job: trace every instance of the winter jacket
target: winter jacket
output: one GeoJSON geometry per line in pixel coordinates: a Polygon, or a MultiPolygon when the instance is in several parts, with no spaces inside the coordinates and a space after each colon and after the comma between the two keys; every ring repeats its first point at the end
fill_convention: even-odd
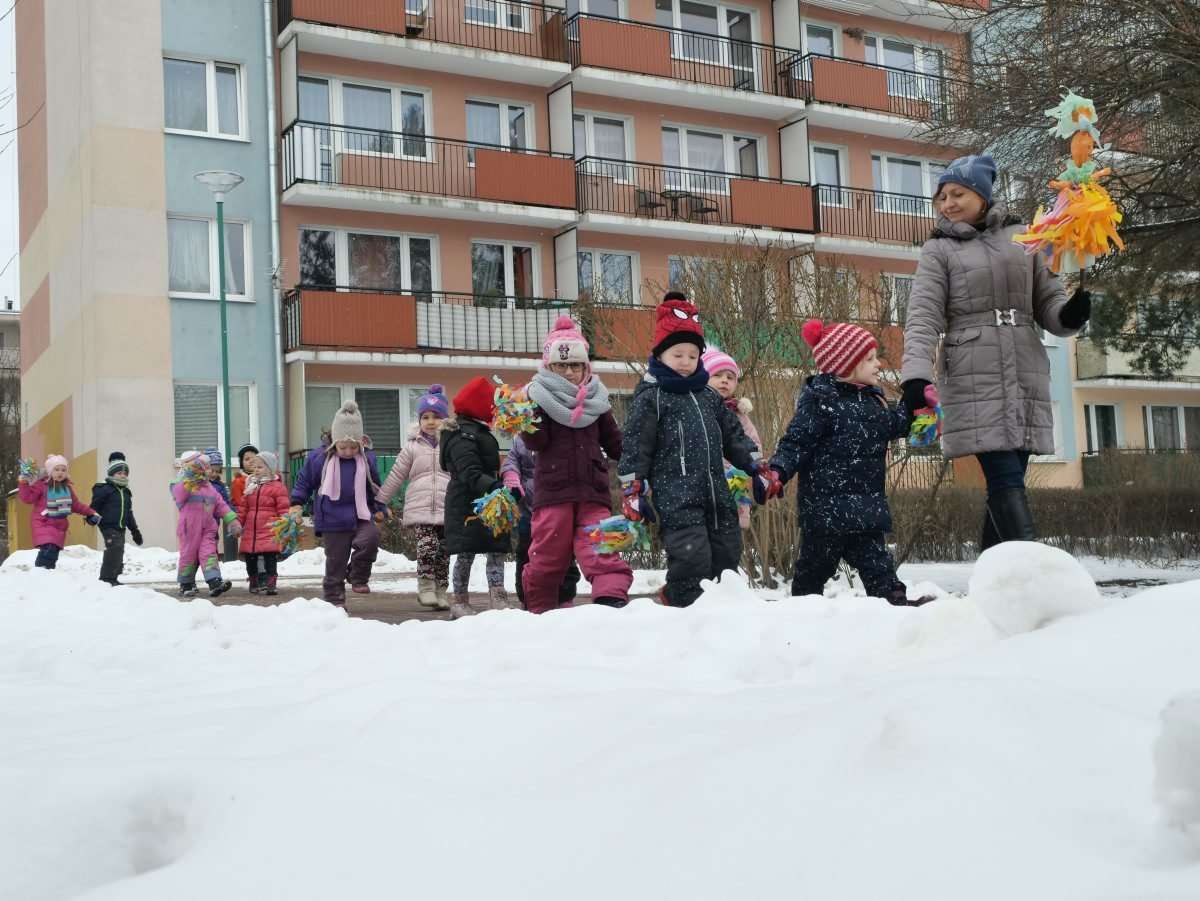
{"type": "Polygon", "coordinates": [[[239,551],[244,554],[281,553],[281,549],[272,532],[271,524],[287,513],[290,506],[288,492],[279,476],[258,486],[256,490],[248,494],[243,491],[241,504],[238,509],[238,518],[244,530],[240,538],[239,551]]]}
{"type": "Polygon", "coordinates": [[[911,421],[903,407],[888,407],[882,391],[876,386],[863,386],[841,381],[829,373],[811,377],[803,390],[795,413],[770,464],[780,472],[783,481],[798,478],[798,506],[800,526],[805,533],[837,533],[891,530],[891,518],[885,492],[886,455],[889,442],[907,436],[911,421]]]}
{"type": "Polygon", "coordinates": [[[694,391],[676,394],[662,388],[649,373],[635,390],[625,425],[625,440],[618,471],[623,482],[636,478],[651,488],[650,498],[665,530],[707,523],[717,528],[720,509],[732,516],[735,504],[726,481],[724,459],[750,473],[759,455],[757,447],[749,440],[737,419],[714,389],[705,385],[694,391]]]}
{"type": "Polygon", "coordinates": [[[621,432],[610,410],[588,425],[579,429],[559,423],[539,408],[540,422],[536,431],[523,436],[526,446],[535,453],[535,469],[533,497],[530,506],[535,510],[544,506],[571,503],[595,503],[611,508],[611,490],[607,460],[620,458],[622,450],[621,432]]]}
{"type": "Polygon", "coordinates": [[[231,506],[236,509],[240,509],[241,503],[244,493],[248,477],[245,473],[239,472],[234,478],[230,487],[231,506]]]}
{"type": "Polygon", "coordinates": [[[219,521],[227,524],[237,517],[211,482],[204,482],[194,491],[188,489],[183,479],[171,484],[171,492],[179,513],[177,525],[177,537],[181,545],[196,546],[200,537],[206,535],[213,536],[217,534],[219,521]]]}
{"type": "Polygon", "coordinates": [[[495,536],[478,520],[466,521],[474,515],[473,502],[501,485],[499,445],[488,427],[477,420],[463,416],[444,419],[440,434],[440,462],[450,479],[445,498],[444,532],[446,549],[449,554],[470,553],[505,553],[510,550],[511,538],[507,533],[495,536]]]}
{"type": "Polygon", "coordinates": [[[211,479],[210,482],[214,488],[230,508],[233,509],[233,504],[229,488],[224,484],[222,480],[216,479],[211,479]]]}
{"type": "Polygon", "coordinates": [[[99,529],[115,529],[123,532],[127,529],[135,533],[140,531],[133,513],[131,489],[119,486],[107,481],[94,484],[90,505],[101,518],[99,529]]]}
{"type": "MultiPolygon", "coordinates": [[[[315,534],[319,535],[327,531],[355,531],[359,522],[353,488],[356,468],[355,458],[341,458],[327,445],[310,451],[296,478],[291,494],[292,505],[303,506],[311,497],[315,534]],[[328,456],[332,456],[341,468],[341,493],[337,501],[319,494],[325,462],[328,456]]],[[[374,453],[364,452],[367,465],[367,483],[366,488],[368,508],[373,514],[384,509],[374,498],[381,485],[374,453]]]]}
{"type": "Polygon", "coordinates": [[[1026,450],[1035,453],[1054,453],[1048,355],[1033,324],[1059,336],[1071,336],[1078,330],[1064,328],[1059,318],[1067,296],[1058,278],[1047,268],[1041,255],[1027,255],[1011,238],[1024,229],[998,203],[989,209],[982,229],[939,218],[933,236],[923,246],[909,302],[905,328],[902,380],[921,379],[937,383],[944,414],[942,451],[949,458],[996,450],[1026,450]],[[936,374],[933,363],[939,339],[943,332],[941,363],[936,374]]]}
{"type": "Polygon", "coordinates": [[[406,481],[402,522],[403,526],[424,525],[442,525],[444,520],[445,496],[450,476],[440,467],[438,447],[430,444],[421,437],[419,426],[411,430],[408,438],[377,495],[377,501],[385,507],[406,481]]]}
{"type": "MultiPolygon", "coordinates": [[[[67,533],[69,516],[53,517],[46,516],[46,504],[49,486],[49,479],[44,477],[30,483],[18,480],[18,495],[21,502],[31,505],[31,531],[34,546],[49,544],[62,548],[65,546],[65,537],[67,533]]],[[[67,483],[71,496],[71,512],[85,517],[94,515],[95,510],[79,501],[72,484],[68,479],[67,483]]]]}
{"type": "Polygon", "coordinates": [[[516,435],[501,468],[502,483],[507,487],[520,489],[522,495],[520,503],[523,512],[526,516],[531,510],[530,505],[534,489],[535,460],[536,456],[526,445],[523,435],[516,435]]]}

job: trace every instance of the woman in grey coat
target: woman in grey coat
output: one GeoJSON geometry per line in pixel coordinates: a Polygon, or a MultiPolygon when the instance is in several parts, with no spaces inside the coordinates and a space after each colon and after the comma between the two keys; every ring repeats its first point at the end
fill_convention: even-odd
{"type": "Polygon", "coordinates": [[[904,401],[910,411],[925,406],[924,388],[936,381],[945,415],[942,448],[947,459],[976,454],[987,481],[987,494],[981,550],[1004,540],[1034,540],[1035,533],[1023,483],[1030,455],[1054,453],[1049,359],[1035,325],[1063,338],[1075,334],[1090,317],[1090,294],[1080,288],[1068,299],[1058,277],[1048,269],[1041,255],[1030,256],[1011,239],[1024,228],[991,194],[996,171],[992,157],[971,155],[954,160],[940,177],[933,200],[937,218],[934,232],[922,249],[907,313],[902,370],[904,401]],[[936,373],[933,362],[941,340],[941,358],[936,373]]]}

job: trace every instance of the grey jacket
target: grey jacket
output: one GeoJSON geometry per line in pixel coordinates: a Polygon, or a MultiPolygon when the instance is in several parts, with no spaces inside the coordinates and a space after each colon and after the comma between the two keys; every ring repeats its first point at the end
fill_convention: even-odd
{"type": "Polygon", "coordinates": [[[934,235],[923,245],[905,323],[902,380],[921,379],[937,383],[944,412],[942,451],[948,459],[994,450],[1026,450],[1039,454],[1054,453],[1053,422],[1048,357],[1034,324],[1058,336],[1072,336],[1076,330],[1064,328],[1059,317],[1067,298],[1059,279],[1046,266],[1041,255],[1029,256],[1011,239],[1024,228],[997,203],[987,213],[982,229],[938,217],[934,235]],[[934,360],[942,334],[941,359],[935,374],[934,360]]]}

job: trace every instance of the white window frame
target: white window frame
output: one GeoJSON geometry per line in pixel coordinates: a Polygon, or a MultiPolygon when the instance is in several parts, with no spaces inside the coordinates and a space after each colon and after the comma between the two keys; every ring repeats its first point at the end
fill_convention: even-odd
{"type": "MultiPolygon", "coordinates": [[[[621,122],[624,130],[625,157],[624,162],[629,165],[633,161],[635,144],[634,131],[635,124],[633,116],[607,113],[593,110],[575,109],[572,116],[573,137],[574,131],[575,117],[582,117],[584,121],[585,141],[584,152],[576,156],[576,161],[582,157],[596,157],[594,122],[595,118],[607,119],[621,122]]],[[[634,181],[632,166],[592,161],[584,170],[588,174],[613,178],[617,183],[630,184],[634,181]]]]}
{"type": "Polygon", "coordinates": [[[839,145],[822,142],[817,142],[809,144],[809,165],[810,179],[815,184],[816,169],[815,162],[816,158],[815,154],[817,150],[837,152],[838,157],[839,175],[841,179],[837,192],[823,190],[818,192],[820,204],[824,206],[837,207],[847,207],[851,205],[852,199],[851,193],[843,189],[848,189],[847,181],[849,161],[849,151],[847,145],[839,145]]]}
{"type": "MultiPolygon", "coordinates": [[[[503,247],[505,285],[505,296],[511,306],[514,301],[514,295],[513,291],[515,279],[514,273],[513,250],[515,246],[532,249],[533,283],[533,298],[542,298],[541,267],[541,247],[535,242],[530,241],[483,237],[470,237],[469,244],[472,248],[474,244],[486,244],[499,245],[503,247]]],[[[473,270],[472,273],[472,291],[473,289],[473,270]]]]}
{"type": "MultiPolygon", "coordinates": [[[[207,222],[209,226],[209,270],[210,292],[186,292],[169,290],[169,272],[168,274],[168,297],[178,299],[220,300],[220,287],[217,249],[218,245],[217,224],[215,218],[200,215],[169,213],[166,218],[170,220],[186,220],[207,222]]],[[[243,275],[243,281],[246,291],[240,294],[226,290],[226,300],[232,302],[254,303],[254,287],[252,278],[254,271],[252,256],[252,221],[226,217],[224,223],[226,227],[232,224],[242,225],[243,235],[243,252],[245,268],[243,275]]],[[[227,268],[230,261],[226,260],[227,268]]]]}
{"type": "Polygon", "coordinates": [[[910,300],[911,298],[911,286],[915,281],[916,276],[915,272],[881,272],[880,276],[888,280],[889,295],[883,299],[888,317],[888,324],[903,326],[905,322],[897,316],[895,289],[895,279],[900,278],[908,280],[910,284],[910,300]]]}
{"type": "Polygon", "coordinates": [[[592,260],[593,284],[587,290],[581,284],[580,291],[590,290],[594,296],[600,283],[600,269],[598,255],[603,254],[626,256],[631,258],[631,291],[630,306],[635,307],[640,306],[641,274],[639,252],[623,249],[596,247],[577,247],[575,264],[578,268],[578,256],[582,254],[591,254],[592,260]]]}
{"type": "Polygon", "coordinates": [[[660,155],[663,165],[668,171],[664,173],[664,187],[673,188],[671,168],[676,164],[667,163],[662,148],[662,130],[675,129],[679,135],[680,157],[679,168],[685,170],[694,169],[687,160],[687,131],[694,131],[721,135],[723,147],[723,164],[726,171],[701,174],[693,171],[679,172],[679,186],[696,193],[714,195],[726,195],[729,191],[728,183],[730,179],[747,178],[763,178],[768,169],[766,136],[748,131],[735,131],[722,128],[686,124],[665,120],[660,123],[659,134],[660,155]],[[757,144],[757,154],[758,176],[744,176],[733,168],[738,162],[734,139],[739,137],[753,139],[757,144]],[[721,183],[718,190],[712,190],[714,181],[721,183]]]}
{"type": "Polygon", "coordinates": [[[496,10],[496,22],[487,22],[474,19],[469,16],[469,11],[472,6],[472,0],[465,0],[463,7],[463,20],[464,24],[476,27],[483,27],[529,34],[532,26],[531,19],[531,7],[526,5],[511,4],[502,0],[478,0],[484,9],[489,6],[496,10]],[[521,24],[519,28],[508,23],[508,15],[511,7],[520,17],[521,24]]]}
{"type": "MultiPolygon", "coordinates": [[[[1186,406],[1195,406],[1187,404],[1150,403],[1146,403],[1142,406],[1148,450],[1155,450],[1159,449],[1156,445],[1154,437],[1154,426],[1152,412],[1152,408],[1156,407],[1175,408],[1177,427],[1181,440],[1182,449],[1190,449],[1191,445],[1186,429],[1186,422],[1184,410],[1186,406]]],[[[1164,448],[1168,450],[1175,450],[1175,448],[1164,448]]],[[[1200,446],[1199,440],[1196,446],[1200,446]]]]}
{"type": "MultiPolygon", "coordinates": [[[[618,5],[618,17],[621,19],[629,19],[628,0],[619,0],[618,5]]],[[[588,4],[587,0],[579,0],[579,7],[578,12],[582,14],[603,16],[606,14],[592,14],[588,9],[588,4]]],[[[564,4],[564,13],[566,10],[566,5],[564,4]]]]}
{"type": "MultiPolygon", "coordinates": [[[[314,381],[304,383],[305,392],[309,388],[330,388],[339,389],[341,393],[341,403],[355,399],[355,389],[376,390],[396,390],[400,392],[400,409],[397,414],[401,422],[401,435],[406,436],[418,420],[410,417],[409,412],[411,408],[413,393],[418,397],[427,390],[427,386],[417,386],[406,384],[398,384],[359,382],[343,382],[314,381]]],[[[308,425],[307,419],[304,424],[306,434],[308,425]]]]}
{"type": "MultiPolygon", "coordinates": [[[[204,131],[176,128],[164,126],[164,133],[171,134],[211,138],[221,140],[249,142],[247,131],[245,68],[241,63],[193,56],[186,54],[171,53],[162,55],[163,61],[172,60],[183,62],[203,63],[205,67],[206,120],[207,126],[204,131]],[[216,66],[235,68],[237,77],[238,129],[237,134],[228,134],[218,131],[219,121],[217,103],[216,66]]],[[[165,121],[165,99],[164,101],[164,123],[165,121]]]]}
{"type": "Polygon", "coordinates": [[[881,150],[870,150],[869,159],[880,158],[880,178],[882,185],[877,188],[872,184],[872,189],[887,195],[910,197],[915,195],[904,195],[891,190],[888,184],[888,169],[887,164],[889,160],[921,163],[923,194],[917,199],[922,201],[921,210],[879,208],[879,202],[885,198],[876,198],[875,211],[892,215],[933,217],[932,197],[937,183],[930,171],[930,165],[946,166],[946,161],[889,152],[881,150]]]}
{"type": "MultiPolygon", "coordinates": [[[[498,147],[518,153],[536,150],[536,136],[535,109],[533,105],[528,103],[487,96],[468,95],[464,99],[464,129],[466,129],[467,104],[473,103],[499,106],[501,124],[499,145],[482,144],[472,144],[469,138],[463,138],[473,149],[477,146],[487,149],[498,147]],[[526,148],[510,148],[507,125],[509,110],[518,108],[524,111],[526,126],[526,148]]],[[[474,166],[473,156],[468,165],[474,166]]]]}
{"type": "MultiPolygon", "coordinates": [[[[335,257],[335,273],[336,291],[370,293],[371,288],[353,288],[349,286],[349,235],[354,234],[383,236],[402,239],[402,292],[412,291],[411,270],[410,239],[428,239],[431,243],[431,279],[433,292],[441,291],[439,235],[432,233],[406,232],[354,227],[336,227],[318,224],[305,223],[298,226],[296,230],[297,248],[300,232],[308,230],[330,232],[334,235],[335,257]]],[[[297,259],[298,275],[301,263],[297,259]]]]}
{"type": "Polygon", "coordinates": [[[389,90],[390,94],[392,119],[393,149],[391,153],[356,149],[352,151],[336,146],[339,132],[333,131],[333,142],[334,166],[338,153],[353,152],[355,156],[376,156],[400,159],[407,161],[437,163],[435,149],[429,130],[434,118],[432,89],[421,86],[354,77],[349,78],[319,72],[303,71],[296,77],[327,81],[329,90],[330,106],[328,124],[337,129],[357,128],[345,124],[343,91],[346,85],[389,90]],[[425,155],[421,156],[403,153],[403,96],[404,92],[423,95],[425,155]]]}
{"type": "MultiPolygon", "coordinates": [[[[749,14],[751,26],[751,41],[756,44],[761,42],[761,32],[760,13],[757,8],[734,3],[727,3],[722,0],[697,0],[697,2],[715,7],[718,12],[717,18],[718,34],[710,36],[688,31],[683,34],[681,12],[679,0],[672,0],[672,28],[677,30],[672,33],[671,52],[673,58],[689,62],[726,68],[734,68],[732,63],[731,42],[728,31],[727,10],[749,14]],[[685,35],[696,35],[711,39],[719,49],[719,60],[688,56],[683,51],[685,35]]],[[[754,56],[755,82],[759,82],[757,55],[754,56]]]]}
{"type": "Polygon", "coordinates": [[[843,58],[843,39],[842,26],[834,22],[802,17],[800,23],[801,55],[808,55],[813,52],[808,48],[807,25],[833,30],[833,46],[834,58],[843,58]]]}
{"type": "MultiPolygon", "coordinates": [[[[216,387],[217,448],[223,451],[225,442],[224,423],[224,393],[221,389],[222,384],[220,380],[191,379],[173,379],[171,385],[212,387],[216,387]]],[[[253,381],[230,381],[229,388],[247,388],[248,392],[249,441],[257,447],[260,443],[260,439],[258,426],[259,418],[257,390],[257,383],[253,381]]],[[[174,432],[174,416],[171,426],[174,432]]],[[[226,466],[231,465],[226,460],[226,466]]]]}
{"type": "Polygon", "coordinates": [[[1104,449],[1099,448],[1099,439],[1098,426],[1095,411],[1097,406],[1111,407],[1114,411],[1114,424],[1116,445],[1115,449],[1125,448],[1121,410],[1121,403],[1085,402],[1083,412],[1085,420],[1085,432],[1084,436],[1085,454],[1087,451],[1087,437],[1090,431],[1096,450],[1091,453],[1098,453],[1104,449]]]}
{"type": "Polygon", "coordinates": [[[911,92],[903,91],[894,91],[891,77],[887,80],[889,96],[896,96],[919,100],[925,100],[938,97],[937,86],[944,75],[944,67],[947,48],[932,44],[926,44],[908,37],[878,32],[869,32],[864,35],[863,42],[864,61],[866,65],[880,68],[889,74],[894,71],[901,71],[882,62],[883,54],[882,42],[886,40],[913,47],[915,62],[918,68],[912,73],[913,77],[910,83],[917,89],[911,92]],[[937,52],[943,65],[936,71],[929,71],[927,67],[930,52],[937,52]],[[875,44],[876,63],[867,62],[868,46],[873,40],[875,44]],[[929,78],[929,86],[925,82],[925,78],[929,78]]]}

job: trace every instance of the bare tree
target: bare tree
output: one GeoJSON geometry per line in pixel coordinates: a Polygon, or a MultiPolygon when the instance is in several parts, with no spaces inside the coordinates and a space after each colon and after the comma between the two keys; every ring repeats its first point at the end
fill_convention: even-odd
{"type": "MultiPolygon", "coordinates": [[[[0,497],[6,499],[9,492],[15,489],[20,449],[20,376],[19,351],[14,348],[0,349],[0,497]]],[[[0,506],[0,560],[7,554],[8,542],[7,502],[0,506]]]]}

